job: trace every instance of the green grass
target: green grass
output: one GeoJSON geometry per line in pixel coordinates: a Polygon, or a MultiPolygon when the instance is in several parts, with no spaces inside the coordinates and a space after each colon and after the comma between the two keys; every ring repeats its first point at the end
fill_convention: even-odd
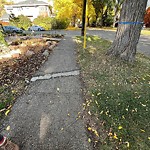
{"type": "Polygon", "coordinates": [[[136,62],[133,64],[129,64],[109,57],[105,55],[106,50],[107,50],[111,43],[105,40],[99,38],[95,36],[87,37],[87,48],[83,50],[82,45],[83,40],[81,37],[77,37],[78,49],[78,59],[81,69],[82,76],[86,86],[86,98],[92,101],[91,105],[89,109],[98,118],[100,122],[104,122],[103,127],[100,126],[98,130],[100,132],[101,128],[103,128],[107,131],[106,139],[99,138],[100,147],[99,149],[107,150],[112,149],[117,149],[124,150],[128,149],[135,150],[149,150],[150,146],[150,59],[140,54],[137,54],[136,62]]]}
{"type": "Polygon", "coordinates": [[[142,35],[150,35],[150,29],[147,28],[143,30],[141,32],[142,35]]]}

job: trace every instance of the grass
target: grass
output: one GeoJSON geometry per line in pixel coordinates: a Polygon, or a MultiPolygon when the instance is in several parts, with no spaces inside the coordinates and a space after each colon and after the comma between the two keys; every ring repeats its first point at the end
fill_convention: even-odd
{"type": "Polygon", "coordinates": [[[141,32],[142,35],[150,35],[150,29],[147,28],[143,30],[141,32]]]}
{"type": "Polygon", "coordinates": [[[99,126],[96,132],[100,132],[101,128],[104,128],[106,136],[106,139],[99,138],[98,141],[100,145],[99,149],[109,150],[113,149],[128,150],[126,149],[137,150],[149,150],[150,144],[150,59],[140,54],[137,54],[136,62],[133,64],[129,64],[109,57],[105,55],[106,50],[107,50],[111,43],[105,40],[99,38],[95,36],[87,37],[87,48],[83,50],[82,45],[83,40],[81,37],[77,37],[78,49],[78,60],[81,67],[81,72],[84,82],[86,86],[86,99],[91,102],[89,109],[94,116],[98,118],[99,122],[104,122],[103,126],[99,126]]]}

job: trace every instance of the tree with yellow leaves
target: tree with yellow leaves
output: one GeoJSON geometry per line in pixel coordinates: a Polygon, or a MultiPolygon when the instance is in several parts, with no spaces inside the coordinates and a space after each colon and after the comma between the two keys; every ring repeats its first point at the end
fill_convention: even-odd
{"type": "MultiPolygon", "coordinates": [[[[69,19],[72,24],[72,26],[76,26],[74,25],[79,21],[81,21],[82,15],[83,4],[83,0],[55,0],[54,3],[54,8],[56,16],[58,19],[62,19],[66,18],[69,19]]],[[[92,4],[92,0],[89,0],[88,3],[88,7],[87,20],[87,24],[89,25],[91,20],[92,21],[95,17],[96,16],[95,14],[95,10],[92,4]]]]}
{"type": "Polygon", "coordinates": [[[78,17],[79,19],[82,12],[82,0],[55,0],[54,3],[54,8],[56,16],[58,19],[62,19],[66,18],[70,20],[71,23],[72,21],[72,25],[75,26],[75,23],[78,17]]]}

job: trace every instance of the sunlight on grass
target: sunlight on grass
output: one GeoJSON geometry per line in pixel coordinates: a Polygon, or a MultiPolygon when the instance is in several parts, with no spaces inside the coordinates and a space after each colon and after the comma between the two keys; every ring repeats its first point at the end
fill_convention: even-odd
{"type": "Polygon", "coordinates": [[[144,35],[150,35],[150,30],[146,29],[145,29],[141,31],[141,34],[144,35]]]}
{"type": "MultiPolygon", "coordinates": [[[[78,47],[79,54],[78,55],[78,60],[81,67],[81,72],[85,83],[87,88],[86,90],[87,95],[86,96],[88,100],[92,100],[90,111],[97,116],[98,116],[99,120],[105,122],[103,127],[107,132],[107,137],[104,142],[100,137],[98,141],[102,144],[100,149],[115,149],[117,148],[122,150],[131,149],[141,149],[148,150],[150,146],[149,134],[150,132],[150,94],[150,58],[145,57],[141,54],[137,54],[136,62],[133,64],[129,64],[109,57],[105,55],[106,51],[110,45],[110,42],[99,38],[96,36],[91,36],[87,38],[87,49],[82,49],[81,42],[77,42],[79,46],[78,47]]],[[[82,41],[83,39],[77,36],[77,41],[82,41]]]]}

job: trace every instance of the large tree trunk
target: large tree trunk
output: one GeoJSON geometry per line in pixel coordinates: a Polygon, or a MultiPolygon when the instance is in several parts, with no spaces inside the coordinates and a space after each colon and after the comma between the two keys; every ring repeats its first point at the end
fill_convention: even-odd
{"type": "Polygon", "coordinates": [[[122,57],[131,62],[134,61],[134,60],[136,53],[137,46],[139,39],[142,26],[141,22],[143,22],[144,14],[146,9],[147,1],[148,0],[125,0],[122,7],[121,14],[117,31],[115,39],[112,44],[112,45],[108,51],[107,54],[112,55],[118,57],[122,57]]]}

